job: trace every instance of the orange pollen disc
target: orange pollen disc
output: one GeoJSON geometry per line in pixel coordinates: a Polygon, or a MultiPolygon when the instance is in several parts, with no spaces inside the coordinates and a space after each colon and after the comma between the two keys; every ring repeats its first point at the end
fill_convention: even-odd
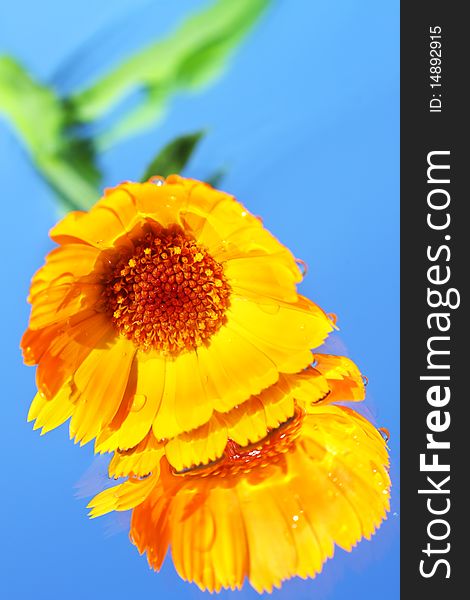
{"type": "Polygon", "coordinates": [[[208,340],[226,321],[225,313],[230,303],[230,288],[224,275],[222,266],[208,254],[206,250],[185,234],[179,226],[149,231],[134,243],[134,252],[118,257],[104,283],[105,305],[117,330],[144,350],[156,349],[167,354],[176,355],[186,350],[193,350],[208,340]]]}
{"type": "Polygon", "coordinates": [[[232,440],[228,441],[222,458],[208,465],[203,465],[187,469],[181,472],[175,472],[176,475],[196,475],[206,477],[224,477],[250,473],[254,470],[279,462],[284,454],[290,451],[298,436],[302,423],[304,413],[301,409],[297,408],[293,416],[276,428],[269,431],[267,435],[257,443],[242,447],[232,440]]]}

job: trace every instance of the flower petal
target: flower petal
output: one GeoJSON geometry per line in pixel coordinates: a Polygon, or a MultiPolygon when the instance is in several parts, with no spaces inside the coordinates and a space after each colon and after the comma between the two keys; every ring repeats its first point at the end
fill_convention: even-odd
{"type": "Polygon", "coordinates": [[[163,444],[157,441],[150,433],[146,438],[130,451],[119,451],[115,452],[109,466],[108,472],[110,477],[118,478],[131,476],[142,477],[154,472],[158,470],[161,459],[165,452],[163,444]]]}
{"type": "Polygon", "coordinates": [[[314,358],[317,362],[315,368],[321,375],[327,379],[331,390],[327,400],[330,403],[342,401],[362,401],[365,397],[365,388],[363,378],[358,368],[353,361],[346,357],[322,354],[315,354],[314,358]]]}
{"type": "Polygon", "coordinates": [[[29,327],[32,329],[39,329],[65,321],[71,317],[92,310],[99,302],[102,289],[99,284],[90,284],[82,282],[78,282],[70,275],[65,274],[60,278],[56,279],[50,286],[38,292],[35,290],[31,292],[31,297],[32,306],[29,327]]]}
{"type": "Polygon", "coordinates": [[[70,424],[70,435],[75,438],[75,441],[84,444],[94,438],[105,427],[109,424],[121,404],[128,381],[130,371],[136,350],[132,343],[124,338],[118,338],[102,347],[93,349],[80,366],[74,376],[73,380],[76,387],[77,407],[70,424]]]}
{"type": "Polygon", "coordinates": [[[208,397],[200,376],[198,365],[198,357],[195,352],[189,352],[180,355],[173,360],[166,360],[165,386],[160,408],[153,423],[153,431],[157,439],[170,438],[180,433],[194,428],[209,420],[213,411],[213,405],[208,397]]]}
{"type": "Polygon", "coordinates": [[[73,414],[74,404],[71,400],[71,395],[70,382],[64,384],[55,396],[49,399],[39,393],[35,397],[31,405],[28,415],[28,421],[35,421],[33,429],[37,429],[41,428],[41,435],[57,427],[65,422],[73,414]]]}
{"type": "Polygon", "coordinates": [[[146,359],[137,353],[135,360],[137,370],[134,389],[125,391],[132,395],[130,412],[120,425],[116,441],[117,447],[124,450],[134,447],[150,432],[156,416],[159,412],[164,392],[165,384],[166,361],[164,357],[154,356],[146,359]]]}
{"type": "Polygon", "coordinates": [[[254,300],[258,300],[262,297],[268,299],[272,299],[290,303],[295,303],[297,299],[296,283],[298,282],[298,270],[293,260],[286,264],[283,253],[279,253],[271,255],[249,256],[227,260],[224,264],[224,272],[235,294],[244,297],[254,300]],[[292,267],[290,262],[294,263],[295,271],[292,267]],[[255,272],[257,277],[252,277],[255,272]]]}
{"type": "Polygon", "coordinates": [[[105,315],[91,312],[77,315],[70,318],[66,328],[62,324],[59,329],[52,327],[53,336],[47,338],[48,346],[46,346],[42,336],[34,340],[35,347],[39,347],[42,341],[44,344],[44,353],[39,363],[36,375],[38,389],[50,397],[54,396],[62,386],[76,371],[85,359],[95,347],[100,347],[107,340],[114,338],[114,333],[105,315]]]}
{"type": "Polygon", "coordinates": [[[49,286],[58,278],[64,275],[69,275],[76,279],[87,276],[92,273],[100,256],[100,251],[94,247],[81,244],[70,243],[54,249],[47,255],[46,264],[37,271],[32,280],[31,295],[41,292],[49,286]]]}
{"type": "Polygon", "coordinates": [[[131,478],[122,484],[107,489],[94,497],[87,507],[92,509],[88,515],[92,518],[100,516],[115,510],[120,511],[128,510],[142,502],[150,493],[154,487],[158,478],[158,471],[153,474],[144,478],[131,478]]]}
{"type": "Polygon", "coordinates": [[[249,301],[245,298],[234,296],[229,311],[229,323],[233,324],[233,328],[244,332],[246,339],[259,348],[274,361],[278,370],[287,373],[294,373],[307,366],[311,361],[310,349],[320,346],[332,329],[331,323],[323,311],[312,302],[301,296],[295,304],[281,303],[275,304],[249,301]]]}
{"type": "Polygon", "coordinates": [[[251,396],[258,393],[278,380],[279,374],[273,361],[261,350],[257,346],[241,336],[232,327],[228,326],[223,328],[212,338],[210,348],[202,347],[198,349],[198,356],[201,373],[204,381],[210,380],[217,393],[217,397],[212,398],[214,409],[220,412],[226,412],[251,396]]]}
{"type": "Polygon", "coordinates": [[[167,458],[171,465],[175,467],[177,471],[181,471],[186,468],[201,464],[206,464],[217,459],[222,455],[227,443],[227,430],[223,422],[222,418],[216,414],[209,421],[209,422],[193,431],[181,434],[169,440],[165,444],[165,453],[167,458]]]}

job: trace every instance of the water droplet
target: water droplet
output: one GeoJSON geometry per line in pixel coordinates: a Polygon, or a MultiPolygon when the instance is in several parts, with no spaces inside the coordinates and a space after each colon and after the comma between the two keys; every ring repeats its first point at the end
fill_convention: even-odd
{"type": "Polygon", "coordinates": [[[165,180],[164,178],[159,176],[155,176],[150,178],[149,181],[151,183],[158,186],[163,186],[165,182],[165,180]]]}
{"type": "Polygon", "coordinates": [[[296,522],[299,520],[299,516],[297,515],[293,515],[292,519],[295,523],[296,522]]]}
{"type": "Polygon", "coordinates": [[[297,258],[295,260],[296,263],[299,267],[303,278],[307,275],[308,271],[308,266],[306,262],[301,259],[297,258]]]}
{"type": "Polygon", "coordinates": [[[365,386],[366,388],[369,382],[368,377],[364,375],[361,376],[364,387],[365,386]]]}
{"type": "Polygon", "coordinates": [[[147,400],[146,395],[142,394],[136,394],[134,396],[131,408],[131,411],[137,412],[141,410],[144,406],[147,400]]]}
{"type": "Polygon", "coordinates": [[[377,429],[382,436],[383,438],[387,443],[390,439],[390,433],[388,429],[384,427],[382,427],[377,429]]]}

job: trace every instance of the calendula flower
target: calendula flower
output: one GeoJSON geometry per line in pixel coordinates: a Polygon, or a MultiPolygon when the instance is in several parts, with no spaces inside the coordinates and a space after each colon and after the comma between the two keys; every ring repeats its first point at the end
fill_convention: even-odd
{"type": "Polygon", "coordinates": [[[132,510],[130,536],[140,553],[146,553],[150,566],[159,571],[169,548],[177,571],[183,579],[194,582],[203,590],[218,591],[224,588],[238,589],[247,578],[257,592],[270,591],[291,577],[313,577],[320,572],[324,561],[333,556],[335,545],[349,551],[361,538],[370,538],[389,510],[389,492],[388,459],[385,441],[376,428],[353,410],[320,400],[303,408],[296,404],[294,415],[266,435],[262,440],[244,447],[230,440],[221,458],[208,465],[178,472],[170,465],[166,456],[161,456],[158,468],[145,478],[131,476],[126,482],[100,493],[91,503],[93,517],[115,510],[132,510]]]}
{"type": "MultiPolygon", "coordinates": [[[[282,374],[277,382],[259,394],[252,397],[242,404],[225,413],[214,413],[207,423],[191,431],[182,433],[174,438],[158,441],[151,431],[135,448],[116,451],[109,465],[109,475],[116,478],[130,475],[144,476],[159,469],[160,459],[165,454],[170,465],[179,471],[203,465],[221,458],[229,442],[244,447],[259,441],[270,431],[275,429],[294,415],[297,406],[305,408],[320,404],[328,404],[342,400],[363,401],[365,391],[362,377],[356,365],[347,357],[318,354],[314,354],[315,367],[311,366],[297,374],[288,375],[282,374]]],[[[116,446],[116,442],[105,435],[97,439],[97,451],[108,451],[116,446]]],[[[119,431],[110,436],[119,435],[119,431]]]]}
{"type": "Polygon", "coordinates": [[[157,440],[169,439],[208,423],[215,411],[223,415],[279,380],[280,374],[297,373],[311,362],[311,349],[319,346],[332,329],[331,321],[319,307],[297,293],[296,286],[302,276],[294,258],[236,199],[197,181],[171,176],[165,180],[156,178],[146,183],[125,183],[107,191],[104,197],[88,212],[72,212],[50,231],[51,238],[59,244],[33,278],[30,294],[32,308],[29,326],[21,341],[26,364],[37,364],[38,392],[29,415],[45,433],[70,418],[70,435],[83,444],[100,435],[116,442],[114,448],[129,449],[142,442],[151,431],[157,440]],[[118,436],[109,436],[109,432],[120,432],[118,436]]]}

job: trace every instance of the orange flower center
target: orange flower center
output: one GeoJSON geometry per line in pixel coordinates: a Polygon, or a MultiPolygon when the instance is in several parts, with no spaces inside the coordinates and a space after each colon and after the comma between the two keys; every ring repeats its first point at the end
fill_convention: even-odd
{"type": "Polygon", "coordinates": [[[225,314],[230,302],[230,288],[224,275],[222,266],[208,254],[206,250],[185,234],[179,226],[149,231],[134,244],[134,253],[121,256],[113,266],[104,286],[106,307],[117,330],[145,351],[153,348],[168,354],[176,355],[185,350],[193,350],[208,340],[226,322],[225,314]]]}
{"type": "Polygon", "coordinates": [[[203,465],[180,472],[175,472],[176,475],[196,475],[206,477],[225,477],[251,473],[254,470],[279,462],[284,454],[292,448],[301,428],[304,413],[301,409],[297,408],[293,416],[276,428],[269,431],[267,435],[257,443],[243,447],[229,439],[222,458],[208,465],[203,465]]]}

